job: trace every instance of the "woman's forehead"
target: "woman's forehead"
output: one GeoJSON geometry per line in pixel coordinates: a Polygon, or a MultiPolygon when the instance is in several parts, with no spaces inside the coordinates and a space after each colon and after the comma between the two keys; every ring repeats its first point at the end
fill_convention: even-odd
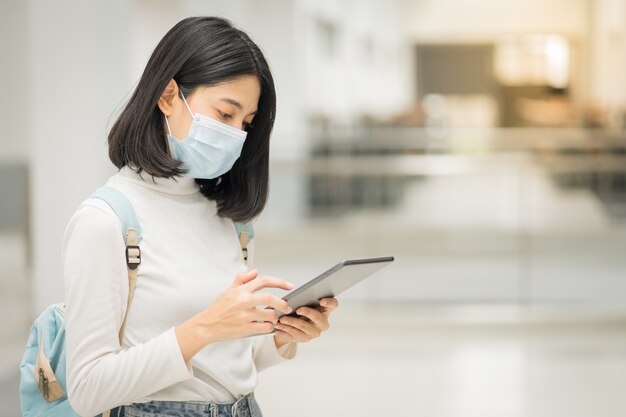
{"type": "Polygon", "coordinates": [[[244,111],[250,112],[254,112],[258,103],[261,90],[259,81],[257,77],[253,75],[244,75],[215,85],[202,87],[197,91],[198,95],[205,99],[213,101],[220,101],[234,105],[244,111]]]}

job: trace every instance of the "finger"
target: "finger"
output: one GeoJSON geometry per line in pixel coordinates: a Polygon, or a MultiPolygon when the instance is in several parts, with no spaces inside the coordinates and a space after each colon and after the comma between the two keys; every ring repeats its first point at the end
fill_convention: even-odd
{"type": "Polygon", "coordinates": [[[270,322],[276,325],[278,321],[278,317],[274,309],[264,309],[262,310],[258,310],[256,316],[256,320],[261,321],[270,322]]]}
{"type": "Polygon", "coordinates": [[[246,284],[247,289],[252,292],[256,292],[262,289],[267,288],[277,288],[286,290],[290,290],[294,288],[293,285],[286,281],[278,278],[267,276],[263,276],[252,280],[246,284]]]}
{"type": "Polygon", "coordinates": [[[333,311],[338,308],[339,304],[338,299],[336,298],[325,298],[320,300],[320,306],[323,307],[323,311],[321,311],[327,315],[331,313],[333,311]]]}
{"type": "Polygon", "coordinates": [[[248,327],[249,333],[250,334],[265,334],[270,333],[274,330],[275,326],[275,324],[270,322],[251,322],[248,327]]]}
{"type": "Polygon", "coordinates": [[[321,330],[315,326],[312,322],[306,321],[306,320],[293,317],[281,317],[279,320],[279,324],[290,326],[295,328],[301,331],[311,338],[317,337],[321,334],[321,330]]]}
{"type": "Polygon", "coordinates": [[[258,274],[258,270],[257,269],[253,269],[253,270],[245,272],[239,273],[235,278],[231,287],[235,287],[243,285],[247,283],[256,278],[258,274]]]}
{"type": "Polygon", "coordinates": [[[293,341],[298,343],[307,342],[312,339],[307,334],[296,328],[286,325],[278,323],[274,328],[279,332],[286,333],[293,341]]]}
{"type": "Polygon", "coordinates": [[[285,314],[289,314],[292,312],[292,308],[288,305],[287,301],[268,293],[264,293],[262,294],[255,294],[251,297],[250,301],[253,306],[257,306],[262,305],[270,307],[276,310],[280,311],[285,314]]]}
{"type": "Polygon", "coordinates": [[[301,316],[305,317],[315,324],[320,330],[325,330],[329,327],[327,318],[319,310],[312,308],[306,307],[302,307],[297,309],[296,313],[301,316]]]}

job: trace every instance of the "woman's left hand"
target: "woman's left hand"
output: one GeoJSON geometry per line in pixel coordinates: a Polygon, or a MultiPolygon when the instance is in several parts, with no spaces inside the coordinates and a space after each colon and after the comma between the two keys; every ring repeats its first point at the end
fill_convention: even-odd
{"type": "Polygon", "coordinates": [[[322,332],[329,328],[329,316],[338,306],[338,300],[335,298],[325,298],[320,301],[320,306],[316,308],[304,307],[298,308],[295,312],[299,317],[287,316],[282,316],[279,321],[275,326],[276,332],[274,336],[275,343],[278,348],[287,343],[295,342],[298,343],[304,343],[320,336],[322,332]]]}

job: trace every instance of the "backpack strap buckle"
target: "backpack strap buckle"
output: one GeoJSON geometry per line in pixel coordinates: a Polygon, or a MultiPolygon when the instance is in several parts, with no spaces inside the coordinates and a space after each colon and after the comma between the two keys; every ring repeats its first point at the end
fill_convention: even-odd
{"type": "Polygon", "coordinates": [[[241,247],[244,261],[247,265],[248,257],[248,248],[249,236],[249,232],[245,231],[241,231],[239,234],[240,245],[241,247]]]}
{"type": "Polygon", "coordinates": [[[141,251],[139,245],[126,245],[126,251],[125,249],[126,258],[126,262],[129,269],[134,270],[141,264],[141,251]]]}

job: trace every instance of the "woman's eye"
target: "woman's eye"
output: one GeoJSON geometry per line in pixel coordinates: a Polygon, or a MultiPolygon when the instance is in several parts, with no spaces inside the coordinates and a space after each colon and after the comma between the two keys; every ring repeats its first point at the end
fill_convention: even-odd
{"type": "Polygon", "coordinates": [[[219,116],[223,119],[229,119],[233,116],[231,115],[218,110],[218,112],[219,116]]]}

